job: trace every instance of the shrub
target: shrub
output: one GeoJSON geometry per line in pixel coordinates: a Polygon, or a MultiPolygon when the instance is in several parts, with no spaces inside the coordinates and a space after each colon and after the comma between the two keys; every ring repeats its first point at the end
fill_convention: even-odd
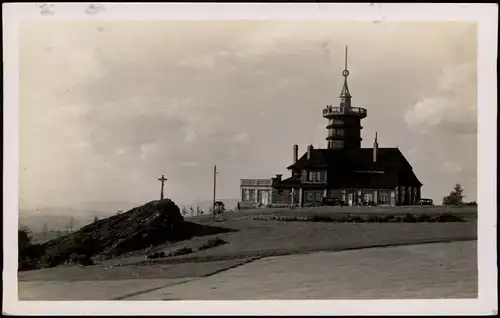
{"type": "Polygon", "coordinates": [[[362,223],[366,221],[362,218],[363,217],[358,216],[354,216],[351,218],[352,222],[357,223],[362,223]]]}
{"type": "Polygon", "coordinates": [[[425,214],[421,214],[417,216],[416,219],[417,222],[429,222],[433,221],[430,219],[432,219],[429,215],[425,214]]]}
{"type": "Polygon", "coordinates": [[[198,250],[203,250],[218,246],[220,245],[227,244],[227,242],[222,239],[218,237],[216,237],[216,238],[208,240],[207,242],[198,248],[198,250]]]}
{"type": "Polygon", "coordinates": [[[163,252],[155,252],[147,255],[147,258],[150,259],[154,259],[161,258],[165,257],[165,252],[161,251],[163,252]]]}
{"type": "Polygon", "coordinates": [[[412,214],[408,213],[406,215],[405,213],[404,219],[403,217],[404,222],[415,223],[417,222],[417,218],[412,214]]]}
{"type": "Polygon", "coordinates": [[[28,246],[23,250],[23,257],[29,259],[37,259],[43,256],[45,252],[43,245],[39,244],[32,244],[28,246]]]}
{"type": "Polygon", "coordinates": [[[316,216],[312,216],[311,219],[312,222],[331,222],[332,220],[332,218],[327,216],[319,215],[314,215],[316,216]]]}
{"type": "Polygon", "coordinates": [[[461,222],[465,221],[461,218],[447,213],[439,215],[435,218],[435,222],[441,222],[439,223],[450,222],[461,222]]]}
{"type": "Polygon", "coordinates": [[[345,223],[349,222],[348,217],[344,216],[341,216],[337,218],[336,221],[340,223],[345,223]]]}
{"type": "Polygon", "coordinates": [[[177,256],[189,254],[193,252],[194,251],[190,248],[185,247],[181,248],[177,250],[172,253],[172,256],[177,256]]]}
{"type": "Polygon", "coordinates": [[[463,203],[463,205],[468,206],[477,206],[477,202],[475,201],[471,201],[473,202],[469,202],[463,203]]]}
{"type": "Polygon", "coordinates": [[[88,255],[83,254],[73,253],[69,258],[66,263],[71,264],[71,263],[78,264],[84,266],[94,265],[94,263],[90,256],[88,255]]]}
{"type": "Polygon", "coordinates": [[[390,221],[389,220],[388,216],[381,216],[378,218],[378,222],[382,223],[386,223],[390,221]]]}
{"type": "Polygon", "coordinates": [[[391,215],[387,215],[389,216],[386,216],[387,222],[400,222],[400,219],[399,221],[398,216],[391,215]]]}

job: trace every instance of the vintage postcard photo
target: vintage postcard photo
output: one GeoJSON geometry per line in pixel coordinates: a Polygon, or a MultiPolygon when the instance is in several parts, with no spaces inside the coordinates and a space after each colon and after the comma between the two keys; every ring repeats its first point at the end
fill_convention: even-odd
{"type": "Polygon", "coordinates": [[[166,314],[267,314],[495,314],[497,309],[496,224],[496,99],[497,17],[494,5],[286,4],[29,4],[4,4],[5,129],[4,226],[4,308],[5,313],[166,314]]]}

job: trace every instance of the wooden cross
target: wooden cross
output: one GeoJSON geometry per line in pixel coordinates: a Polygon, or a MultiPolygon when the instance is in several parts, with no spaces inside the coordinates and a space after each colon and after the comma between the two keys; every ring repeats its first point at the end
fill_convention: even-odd
{"type": "Polygon", "coordinates": [[[161,181],[161,200],[165,199],[164,198],[164,182],[168,179],[163,176],[165,175],[162,175],[161,178],[157,179],[160,181],[161,181]]]}

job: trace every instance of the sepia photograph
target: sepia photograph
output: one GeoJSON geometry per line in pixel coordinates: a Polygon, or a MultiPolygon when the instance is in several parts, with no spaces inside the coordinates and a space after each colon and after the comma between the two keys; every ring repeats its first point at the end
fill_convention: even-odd
{"type": "Polygon", "coordinates": [[[4,289],[11,311],[42,314],[42,306],[26,308],[47,302],[60,313],[74,313],[88,301],[97,301],[94,314],[105,304],[144,315],[150,308],[139,301],[159,302],[164,311],[185,301],[206,301],[208,307],[169,311],[179,313],[207,313],[220,308],[219,301],[234,301],[231,314],[266,313],[264,307],[243,309],[237,301],[275,301],[276,305],[302,307],[309,301],[332,301],[328,312],[309,309],[309,313],[337,314],[334,301],[355,301],[344,313],[440,314],[444,310],[466,313],[468,300],[476,313],[497,314],[496,219],[496,42],[497,14],[485,14],[493,5],[449,6],[457,10],[457,19],[442,13],[443,5],[416,5],[420,19],[411,19],[412,5],[398,5],[385,12],[381,4],[342,6],[335,4],[230,4],[220,18],[215,14],[224,4],[189,4],[144,4],[142,16],[133,10],[135,4],[30,4],[4,12],[4,20],[22,11],[26,16],[11,23],[12,36],[4,37],[5,65],[4,140],[16,145],[3,153],[13,160],[4,176],[4,196],[11,199],[4,207],[4,262],[14,288],[4,289]],[[436,18],[423,18],[436,6],[436,18]],[[367,305],[376,300],[391,301],[385,305],[367,305]],[[476,18],[462,19],[469,11],[476,18]]]}

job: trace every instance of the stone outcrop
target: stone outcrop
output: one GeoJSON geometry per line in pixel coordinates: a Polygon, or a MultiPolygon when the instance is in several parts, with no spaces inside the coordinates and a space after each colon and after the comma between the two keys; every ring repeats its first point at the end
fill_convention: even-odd
{"type": "Polygon", "coordinates": [[[76,263],[82,265],[92,265],[94,260],[108,259],[134,251],[142,250],[148,247],[189,239],[194,236],[202,236],[231,231],[233,230],[216,227],[206,226],[185,221],[177,205],[169,199],[165,199],[150,202],[142,206],[137,207],[127,212],[115,215],[95,222],[85,226],[75,232],[59,238],[49,241],[42,245],[43,255],[36,260],[36,268],[52,267],[62,264],[76,263]]]}

